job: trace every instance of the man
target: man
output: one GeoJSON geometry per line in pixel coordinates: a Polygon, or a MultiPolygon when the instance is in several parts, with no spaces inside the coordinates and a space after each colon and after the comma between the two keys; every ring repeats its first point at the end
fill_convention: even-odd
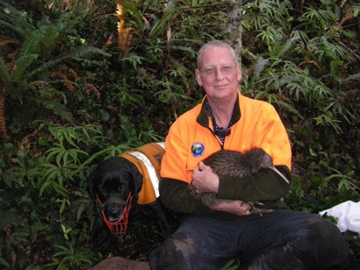
{"type": "Polygon", "coordinates": [[[291,148],[286,131],[276,111],[270,104],[242,96],[237,85],[242,79],[240,66],[237,62],[234,50],[227,44],[220,41],[213,41],[203,46],[198,55],[198,67],[196,71],[196,80],[206,93],[202,103],[179,117],[170,128],[165,144],[166,152],[163,158],[161,168],[160,197],[165,206],[175,211],[189,214],[175,233],[151,253],[149,257],[151,269],[181,269],[185,270],[196,269],[221,269],[231,258],[240,258],[242,269],[317,269],[342,263],[347,260],[348,252],[346,244],[340,232],[336,226],[317,215],[287,210],[281,199],[289,189],[291,181],[291,148]],[[236,177],[226,177],[222,179],[200,161],[219,150],[226,149],[244,152],[256,147],[264,149],[272,158],[274,166],[288,179],[289,183],[271,169],[262,169],[248,177],[240,179],[236,177]],[[231,200],[209,208],[205,206],[191,194],[188,186],[191,182],[197,193],[210,192],[216,193],[218,199],[231,200]],[[262,215],[251,214],[249,205],[242,201],[262,201],[267,208],[276,210],[262,215]]]}
{"type": "Polygon", "coordinates": [[[149,254],[149,264],[142,262],[138,263],[120,258],[115,258],[116,265],[125,269],[180,270],[220,270],[230,259],[239,258],[241,263],[240,269],[268,270],[317,269],[343,263],[348,259],[348,248],[338,228],[333,224],[317,215],[287,210],[285,204],[281,199],[291,187],[291,149],[286,131],[274,107],[268,103],[241,96],[238,85],[242,78],[240,65],[237,63],[234,51],[228,44],[220,41],[211,41],[199,50],[196,78],[198,84],[204,88],[206,95],[201,103],[178,118],[171,127],[165,142],[166,151],[161,164],[160,197],[165,206],[175,211],[188,214],[175,233],[149,254]],[[243,178],[218,176],[201,161],[218,150],[235,150],[243,153],[254,148],[261,148],[272,157],[274,165],[289,182],[285,180],[271,169],[264,169],[243,178]],[[188,187],[191,182],[197,193],[212,192],[217,194],[217,199],[227,200],[210,208],[204,205],[193,195],[188,187]],[[266,208],[271,208],[275,211],[261,215],[252,214],[250,206],[243,201],[262,201],[266,208]]]}

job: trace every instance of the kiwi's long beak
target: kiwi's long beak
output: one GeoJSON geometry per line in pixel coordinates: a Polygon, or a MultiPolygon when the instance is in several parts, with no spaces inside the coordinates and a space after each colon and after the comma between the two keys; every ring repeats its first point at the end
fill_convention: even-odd
{"type": "Polygon", "coordinates": [[[272,169],[274,171],[280,176],[288,183],[289,183],[288,179],[278,170],[273,166],[269,166],[268,168],[272,169]]]}

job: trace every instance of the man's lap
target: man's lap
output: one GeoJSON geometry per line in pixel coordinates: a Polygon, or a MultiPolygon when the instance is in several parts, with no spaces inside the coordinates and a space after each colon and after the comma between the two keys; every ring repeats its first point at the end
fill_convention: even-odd
{"type": "MultiPolygon", "coordinates": [[[[171,260],[189,260],[188,264],[178,268],[181,269],[191,269],[190,265],[197,265],[199,269],[217,269],[231,259],[238,257],[246,261],[250,261],[274,248],[290,243],[302,253],[311,255],[315,257],[316,263],[322,263],[325,257],[323,246],[328,246],[337,245],[339,241],[343,241],[340,231],[332,224],[318,215],[288,210],[278,210],[262,215],[254,215],[239,217],[229,220],[219,219],[209,215],[196,215],[189,217],[181,224],[176,232],[169,238],[149,257],[154,259],[160,254],[162,258],[166,258],[167,263],[171,263],[171,260]],[[216,266],[212,268],[209,266],[216,266]]],[[[338,250],[334,250],[335,256],[338,250]]]]}

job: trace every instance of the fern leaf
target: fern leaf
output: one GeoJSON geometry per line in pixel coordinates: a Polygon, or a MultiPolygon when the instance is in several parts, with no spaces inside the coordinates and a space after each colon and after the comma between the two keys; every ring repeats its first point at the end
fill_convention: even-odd
{"type": "Polygon", "coordinates": [[[34,54],[38,53],[39,45],[39,44],[43,37],[43,33],[41,32],[42,31],[36,30],[32,32],[29,38],[27,38],[21,49],[19,56],[19,58],[32,54],[34,54]]]}
{"type": "Polygon", "coordinates": [[[25,55],[17,59],[14,66],[13,67],[11,72],[11,76],[13,80],[18,81],[22,78],[24,74],[30,65],[37,59],[38,55],[36,54],[28,54],[30,55],[25,55]]]}
{"type": "Polygon", "coordinates": [[[22,39],[26,39],[26,36],[22,29],[20,29],[14,25],[3,20],[0,20],[0,26],[3,26],[0,28],[7,28],[5,29],[12,31],[10,32],[17,33],[22,39]]]}
{"type": "Polygon", "coordinates": [[[254,78],[257,79],[259,78],[261,73],[265,68],[265,67],[269,61],[269,59],[265,59],[262,57],[260,57],[257,62],[255,67],[254,74],[254,78]]]}
{"type": "Polygon", "coordinates": [[[6,227],[16,226],[20,225],[20,223],[21,219],[18,217],[21,217],[21,213],[14,208],[11,208],[5,211],[1,211],[0,228],[2,228],[2,229],[6,227]]]}
{"type": "Polygon", "coordinates": [[[142,15],[141,13],[133,2],[128,1],[120,0],[120,4],[124,6],[126,11],[130,13],[135,19],[137,23],[138,27],[138,33],[139,31],[141,35],[142,34],[144,29],[144,25],[142,15]]]}
{"type": "Polygon", "coordinates": [[[31,77],[42,72],[51,68],[57,65],[73,60],[81,61],[85,63],[91,63],[91,61],[89,61],[85,58],[88,57],[93,54],[100,55],[101,55],[105,57],[110,57],[110,54],[106,53],[104,50],[90,46],[86,47],[82,47],[74,50],[58,58],[48,62],[44,63],[38,68],[32,71],[27,77],[31,77]]]}
{"type": "Polygon", "coordinates": [[[163,32],[167,29],[167,22],[170,18],[170,17],[181,9],[182,8],[178,8],[171,10],[167,11],[161,19],[157,21],[151,30],[149,34],[149,37],[153,39],[157,37],[163,32]]]}
{"type": "Polygon", "coordinates": [[[5,84],[5,88],[8,88],[8,84],[10,83],[10,75],[4,59],[3,57],[0,57],[0,77],[1,81],[5,84]]]}
{"type": "Polygon", "coordinates": [[[291,49],[296,41],[298,41],[299,37],[293,37],[295,38],[291,38],[287,40],[285,44],[282,48],[280,52],[279,52],[277,56],[280,57],[282,56],[291,49]]]}
{"type": "Polygon", "coordinates": [[[74,123],[74,120],[73,115],[69,111],[66,106],[63,105],[57,101],[52,99],[41,98],[37,98],[36,101],[46,108],[52,110],[54,114],[58,115],[65,120],[71,123],[74,123]]]}
{"type": "Polygon", "coordinates": [[[350,81],[352,80],[356,80],[360,81],[360,73],[358,73],[348,76],[345,80],[344,78],[344,82],[350,81]]]}

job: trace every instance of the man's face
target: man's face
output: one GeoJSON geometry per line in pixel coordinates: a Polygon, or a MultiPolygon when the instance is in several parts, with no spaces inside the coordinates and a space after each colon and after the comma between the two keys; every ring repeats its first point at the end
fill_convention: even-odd
{"type": "Polygon", "coordinates": [[[230,97],[236,95],[238,86],[238,84],[241,80],[241,73],[240,66],[236,62],[233,56],[228,48],[222,47],[211,47],[204,51],[201,60],[200,68],[195,70],[196,77],[198,84],[204,88],[208,98],[213,98],[220,99],[230,97]]]}

